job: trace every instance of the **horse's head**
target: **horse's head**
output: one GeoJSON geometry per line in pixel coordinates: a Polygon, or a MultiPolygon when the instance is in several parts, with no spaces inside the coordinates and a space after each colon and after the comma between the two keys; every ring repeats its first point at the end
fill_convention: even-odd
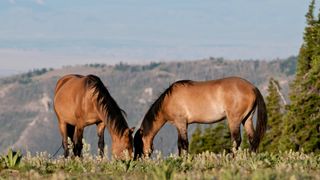
{"type": "Polygon", "coordinates": [[[142,139],[143,131],[140,129],[135,133],[134,138],[134,159],[136,159],[140,157],[142,157],[143,151],[143,143],[142,139]]]}
{"type": "Polygon", "coordinates": [[[135,133],[134,140],[134,159],[135,159],[145,156],[149,156],[151,155],[152,148],[153,147],[150,147],[151,149],[149,149],[147,150],[145,145],[144,144],[142,137],[143,137],[143,131],[144,130],[140,129],[135,133]]]}
{"type": "Polygon", "coordinates": [[[130,128],[128,128],[124,131],[123,135],[113,141],[112,146],[112,155],[117,159],[121,159],[132,158],[133,148],[133,139],[132,135],[134,130],[134,127],[130,128]]]}

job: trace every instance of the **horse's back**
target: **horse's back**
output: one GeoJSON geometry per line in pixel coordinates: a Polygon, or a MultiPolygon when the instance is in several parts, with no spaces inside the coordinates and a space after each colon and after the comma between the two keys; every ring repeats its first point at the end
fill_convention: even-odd
{"type": "Polygon", "coordinates": [[[222,86],[223,86],[223,88],[227,89],[233,86],[235,86],[244,90],[251,90],[255,88],[255,87],[252,83],[245,79],[238,77],[229,77],[221,79],[211,81],[212,84],[216,83],[222,86]]]}
{"type": "Polygon", "coordinates": [[[237,97],[241,97],[245,96],[246,97],[249,95],[253,95],[254,93],[254,89],[256,88],[253,84],[246,80],[242,78],[238,77],[227,77],[227,78],[205,81],[194,81],[194,86],[191,86],[186,89],[190,90],[192,92],[199,91],[199,93],[206,95],[206,93],[210,94],[212,96],[216,96],[233,97],[231,98],[237,97]]]}
{"type": "Polygon", "coordinates": [[[242,78],[236,77],[228,77],[230,78],[225,78],[220,80],[220,82],[218,79],[218,86],[221,93],[223,97],[224,106],[227,111],[232,111],[234,112],[239,111],[239,115],[240,114],[245,111],[252,110],[250,109],[254,106],[256,99],[256,95],[255,91],[256,87],[253,84],[246,80],[242,78]]]}
{"type": "Polygon", "coordinates": [[[215,122],[225,118],[228,110],[238,110],[240,114],[243,111],[247,111],[247,106],[252,106],[255,100],[254,91],[254,86],[249,82],[241,78],[235,77],[230,77],[222,79],[206,81],[192,81],[187,84],[174,84],[174,88],[164,104],[168,113],[168,116],[173,117],[186,117],[190,123],[196,122],[209,123],[215,122]]]}

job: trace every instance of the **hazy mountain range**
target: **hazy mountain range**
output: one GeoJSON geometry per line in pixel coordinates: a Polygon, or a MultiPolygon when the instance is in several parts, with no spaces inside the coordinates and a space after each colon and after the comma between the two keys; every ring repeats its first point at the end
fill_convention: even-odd
{"type": "MultiPolygon", "coordinates": [[[[52,100],[56,81],[63,75],[72,73],[83,74],[96,74],[101,78],[120,107],[127,112],[127,120],[130,126],[139,126],[141,120],[148,109],[150,104],[159,96],[161,92],[173,82],[181,79],[204,80],[215,79],[230,76],[239,76],[247,79],[260,88],[265,96],[269,78],[273,77],[278,80],[282,88],[283,93],[287,96],[288,92],[288,85],[294,76],[296,63],[296,57],[291,57],[287,59],[270,61],[255,61],[235,60],[231,61],[220,58],[213,58],[184,62],[151,63],[147,65],[130,65],[121,63],[115,65],[93,64],[78,66],[70,66],[59,69],[42,69],[7,77],[0,78],[0,151],[5,151],[7,148],[12,147],[29,150],[33,153],[41,151],[55,152],[59,147],[61,143],[61,138],[58,130],[56,117],[52,109],[52,100]]],[[[167,125],[160,132],[156,137],[155,142],[155,149],[159,149],[166,154],[170,152],[175,153],[177,148],[176,147],[177,134],[175,129],[167,125]]],[[[97,139],[96,130],[93,125],[92,127],[85,128],[85,134],[84,138],[91,144],[92,151],[96,152],[98,137],[97,139]]],[[[110,147],[110,140],[107,129],[105,134],[106,144],[110,147]]],[[[193,125],[188,129],[192,132],[193,125]]]]}

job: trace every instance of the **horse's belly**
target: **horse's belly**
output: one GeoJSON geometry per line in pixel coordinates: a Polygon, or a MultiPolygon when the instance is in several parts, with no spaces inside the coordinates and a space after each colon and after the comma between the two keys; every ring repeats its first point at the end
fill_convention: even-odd
{"type": "Polygon", "coordinates": [[[195,117],[189,120],[189,123],[203,123],[207,124],[217,122],[222,120],[226,118],[226,116],[224,115],[216,115],[212,116],[207,116],[207,117],[205,116],[195,117]]]}
{"type": "Polygon", "coordinates": [[[191,113],[189,119],[189,123],[213,123],[221,120],[225,118],[226,116],[225,111],[222,109],[216,108],[218,109],[204,109],[196,111],[191,113]]]}

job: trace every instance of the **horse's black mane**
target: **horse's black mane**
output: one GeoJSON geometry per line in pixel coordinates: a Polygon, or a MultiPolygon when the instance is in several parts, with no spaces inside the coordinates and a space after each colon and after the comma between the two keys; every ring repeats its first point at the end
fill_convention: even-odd
{"type": "Polygon", "coordinates": [[[97,101],[98,105],[100,105],[101,109],[104,110],[107,116],[106,118],[107,124],[109,124],[111,129],[112,128],[116,130],[114,131],[120,135],[123,135],[124,131],[128,128],[128,125],[124,117],[125,112],[120,108],[116,102],[112,97],[103,83],[100,79],[100,78],[94,75],[88,75],[87,78],[87,84],[88,88],[94,89],[94,95],[97,95],[97,101]]]}
{"type": "Polygon", "coordinates": [[[142,124],[143,132],[145,135],[149,133],[149,132],[152,128],[153,124],[153,122],[156,118],[161,108],[163,102],[166,96],[169,96],[172,92],[174,88],[174,86],[179,85],[190,85],[194,82],[190,80],[181,80],[176,82],[175,82],[168,87],[159,97],[151,106],[147,112],[143,120],[142,124]]]}

